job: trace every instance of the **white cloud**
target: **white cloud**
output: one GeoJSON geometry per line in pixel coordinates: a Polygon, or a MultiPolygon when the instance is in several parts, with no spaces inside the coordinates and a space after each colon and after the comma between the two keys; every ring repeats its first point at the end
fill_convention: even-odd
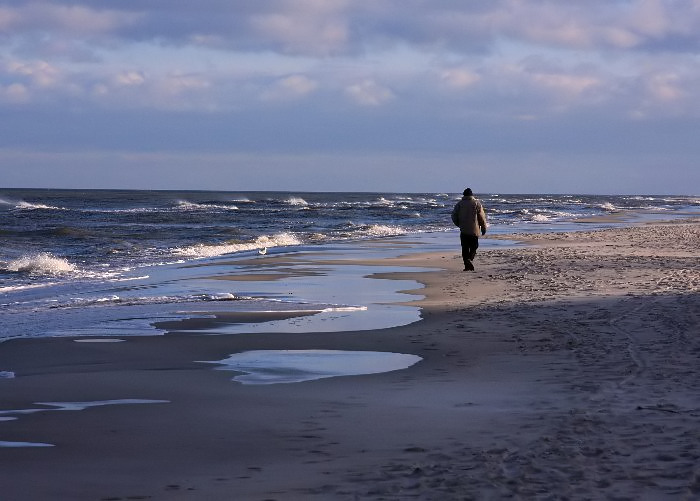
{"type": "Polygon", "coordinates": [[[347,86],[345,90],[346,94],[354,101],[359,104],[365,106],[380,106],[390,101],[395,98],[394,93],[389,89],[378,84],[373,79],[365,79],[363,81],[347,86]]]}
{"type": "Polygon", "coordinates": [[[284,101],[293,100],[304,97],[314,92],[318,87],[318,83],[314,80],[304,75],[291,75],[279,79],[262,92],[261,99],[268,101],[284,101]]]}
{"type": "Polygon", "coordinates": [[[29,62],[13,61],[8,64],[8,73],[17,75],[27,79],[34,85],[40,87],[49,87],[53,86],[58,82],[61,72],[57,67],[44,61],[35,61],[29,62]]]}
{"type": "Polygon", "coordinates": [[[653,74],[648,80],[648,89],[652,97],[660,102],[672,102],[677,101],[685,96],[685,92],[681,87],[680,76],[674,73],[653,74]]]}
{"type": "Polygon", "coordinates": [[[0,95],[2,98],[2,102],[13,104],[22,104],[27,103],[30,99],[30,95],[26,86],[18,83],[8,85],[7,87],[0,87],[0,95]]]}
{"type": "Polygon", "coordinates": [[[468,69],[462,68],[450,68],[441,72],[440,79],[449,87],[455,89],[464,89],[472,86],[481,80],[481,76],[478,74],[468,69]]]}
{"type": "Polygon", "coordinates": [[[95,96],[100,104],[109,108],[123,107],[135,109],[151,109],[169,111],[209,111],[218,107],[215,96],[210,95],[211,81],[202,75],[173,72],[174,73],[147,75],[140,72],[131,71],[118,74],[95,87],[95,96]]]}
{"type": "Polygon", "coordinates": [[[138,86],[143,85],[146,81],[146,77],[142,72],[136,71],[126,71],[120,73],[114,77],[114,81],[117,86],[138,86]]]}

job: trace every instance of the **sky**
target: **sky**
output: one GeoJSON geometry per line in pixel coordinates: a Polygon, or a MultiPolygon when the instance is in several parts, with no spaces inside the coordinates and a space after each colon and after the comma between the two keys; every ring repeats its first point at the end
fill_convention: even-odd
{"type": "Polygon", "coordinates": [[[338,191],[459,192],[466,186],[485,193],[700,194],[700,0],[199,0],[190,3],[167,0],[36,0],[0,0],[0,187],[338,191]]]}

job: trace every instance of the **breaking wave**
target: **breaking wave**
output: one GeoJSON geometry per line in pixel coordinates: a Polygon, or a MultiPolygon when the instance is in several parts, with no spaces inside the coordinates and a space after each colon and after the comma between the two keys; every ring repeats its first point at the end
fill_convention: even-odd
{"type": "Polygon", "coordinates": [[[235,205],[226,205],[211,203],[198,203],[181,200],[178,203],[178,208],[184,210],[209,210],[213,209],[230,210],[238,210],[238,207],[235,205]]]}
{"type": "Polygon", "coordinates": [[[307,201],[300,197],[291,197],[283,201],[286,203],[293,206],[304,206],[304,207],[309,205],[307,201]]]}
{"type": "Polygon", "coordinates": [[[612,212],[618,211],[619,209],[613,204],[609,202],[605,202],[607,203],[600,204],[599,207],[605,211],[612,212]]]}
{"type": "Polygon", "coordinates": [[[173,254],[193,258],[201,258],[212,257],[240,252],[283,246],[292,246],[301,245],[302,241],[294,235],[289,233],[282,233],[270,236],[264,235],[252,241],[246,242],[231,242],[219,244],[199,244],[187,247],[175,249],[173,254]]]}
{"type": "Polygon", "coordinates": [[[10,209],[25,210],[68,210],[67,208],[47,205],[44,204],[32,203],[20,200],[21,201],[15,201],[4,199],[0,199],[0,206],[10,206],[10,209]]]}
{"type": "Polygon", "coordinates": [[[374,224],[367,227],[364,232],[366,236],[373,237],[378,237],[397,236],[405,234],[409,232],[404,228],[400,226],[395,226],[378,224],[374,224]]]}
{"type": "Polygon", "coordinates": [[[65,259],[56,257],[49,253],[42,252],[36,254],[28,255],[9,261],[4,267],[6,271],[39,275],[59,275],[73,273],[78,269],[65,259]]]}

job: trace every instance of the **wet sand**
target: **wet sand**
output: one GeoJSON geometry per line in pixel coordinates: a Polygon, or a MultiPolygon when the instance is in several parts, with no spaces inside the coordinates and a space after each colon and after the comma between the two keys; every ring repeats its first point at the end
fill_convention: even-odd
{"type": "Polygon", "coordinates": [[[0,448],[0,490],[3,500],[163,500],[596,499],[694,499],[700,497],[700,321],[700,223],[686,222],[567,234],[522,235],[533,245],[511,249],[479,250],[475,272],[462,272],[458,251],[400,258],[391,264],[442,269],[435,272],[390,274],[394,278],[424,282],[423,321],[407,326],[373,331],[326,333],[207,335],[177,334],[126,339],[118,343],[77,343],[71,338],[9,341],[0,346],[0,368],[16,373],[14,379],[0,379],[1,410],[46,409],[0,422],[0,441],[49,444],[53,447],[0,448]],[[306,350],[310,349],[393,352],[418,355],[424,360],[406,369],[379,374],[337,377],[292,384],[246,385],[231,381],[234,373],[216,370],[200,361],[215,361],[246,350],[306,350]],[[83,410],[60,410],[37,402],[106,402],[83,410]]]}

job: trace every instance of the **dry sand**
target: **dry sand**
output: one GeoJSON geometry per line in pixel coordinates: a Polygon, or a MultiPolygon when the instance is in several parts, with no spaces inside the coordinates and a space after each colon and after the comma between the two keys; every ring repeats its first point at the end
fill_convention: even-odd
{"type": "Polygon", "coordinates": [[[139,399],[168,402],[101,406],[79,411],[49,411],[23,415],[13,421],[0,421],[0,440],[54,443],[50,448],[0,448],[0,500],[302,500],[613,499],[700,499],[700,257],[700,223],[685,222],[592,232],[527,236],[535,245],[514,249],[479,251],[475,272],[463,272],[457,252],[399,259],[397,263],[444,269],[436,272],[391,275],[425,282],[422,322],[386,330],[345,333],[202,336],[170,334],[162,337],[131,338],[119,343],[75,343],[72,339],[18,340],[0,345],[0,368],[16,372],[16,379],[0,380],[1,410],[38,408],[37,402],[75,402],[139,399]],[[306,383],[256,386],[231,382],[232,374],[195,361],[216,360],[247,349],[312,349],[388,351],[420,355],[425,360],[405,370],[372,375],[330,378],[306,383]]]}

